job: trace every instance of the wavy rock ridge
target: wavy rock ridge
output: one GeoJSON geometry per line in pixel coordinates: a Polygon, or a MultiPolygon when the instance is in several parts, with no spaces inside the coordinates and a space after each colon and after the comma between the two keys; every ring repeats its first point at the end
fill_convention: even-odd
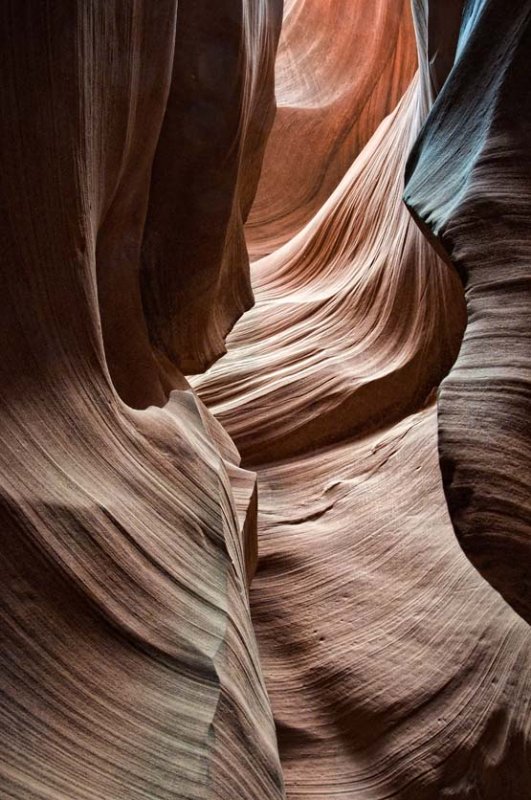
{"type": "MultiPolygon", "coordinates": [[[[438,469],[436,409],[432,392],[457,358],[466,319],[458,272],[438,256],[409,214],[401,201],[407,157],[423,126],[417,154],[440,116],[454,58],[459,71],[471,14],[461,4],[415,3],[419,69],[394,111],[380,123],[335,190],[299,233],[251,265],[257,303],[228,336],[228,354],[195,382],[198,392],[233,436],[246,464],[258,469],[260,558],[251,593],[253,616],[276,723],[288,798],[339,798],[522,798],[529,785],[530,634],[528,626],[480,576],[458,545],[448,514],[438,469]]],[[[447,128],[438,140],[438,161],[426,150],[432,172],[411,157],[406,197],[409,204],[415,177],[430,208],[436,208],[454,168],[451,147],[460,148],[447,128]]],[[[287,30],[293,40],[308,38],[304,2],[288,7],[287,30]]],[[[263,225],[269,249],[294,226],[288,215],[263,225]]],[[[279,103],[282,108],[283,65],[298,62],[281,40],[279,103]]],[[[305,150],[305,138],[286,122],[286,137],[295,152],[305,150]]],[[[507,488],[514,481],[513,503],[519,503],[518,474],[510,462],[504,466],[507,488]]],[[[308,162],[306,182],[321,181],[322,162],[308,162]]],[[[443,454],[446,386],[455,380],[453,371],[443,384],[441,420],[443,454]]],[[[514,448],[524,442],[517,412],[512,427],[514,448]]],[[[312,202],[292,207],[298,220],[312,208],[312,202]]],[[[268,152],[259,194],[268,192],[268,152]]],[[[450,105],[462,125],[465,119],[455,96],[450,105]]],[[[282,142],[283,118],[277,115],[277,139],[282,142]]],[[[521,504],[512,531],[514,536],[526,504],[521,504]]],[[[509,26],[523,36],[522,17],[509,26]]],[[[522,552],[521,571],[530,565],[522,552]]],[[[300,94],[314,90],[301,82],[300,94]]],[[[466,351],[466,335],[456,369],[466,351]]],[[[338,90],[331,78],[330,96],[338,90]]]]}
{"type": "MultiPolygon", "coordinates": [[[[172,798],[280,798],[284,796],[273,722],[250,620],[245,560],[252,566],[252,547],[243,548],[244,533],[252,545],[254,475],[238,468],[239,457],[228,437],[191,391],[178,366],[207,363],[221,347],[222,335],[251,299],[242,229],[264,145],[258,132],[272,113],[272,71],[259,86],[255,73],[272,61],[280,19],[278,4],[219,2],[215,8],[193,2],[85,2],[37,5],[18,1],[1,4],[0,148],[3,156],[1,269],[4,282],[1,304],[0,602],[2,643],[0,653],[0,796],[20,800],[68,800],[172,798]],[[208,182],[219,201],[210,207],[209,237],[196,252],[193,288],[185,258],[199,233],[181,218],[176,236],[173,200],[179,204],[187,169],[196,175],[195,191],[208,182]],[[210,160],[199,160],[198,151],[206,136],[214,151],[210,160]],[[220,58],[226,81],[219,85],[220,58]]],[[[191,191],[188,202],[201,214],[191,191]]]]}
{"type": "Polygon", "coordinates": [[[439,407],[439,442],[445,490],[454,526],[464,550],[481,572],[527,621],[531,621],[531,453],[529,431],[531,388],[529,311],[531,296],[531,151],[531,97],[527,68],[531,44],[531,3],[516,2],[508,15],[502,2],[470,2],[465,5],[458,47],[458,58],[410,159],[405,200],[437,241],[441,252],[459,271],[464,283],[468,314],[468,323],[457,363],[442,386],[439,407]],[[469,109],[465,118],[460,111],[462,107],[469,109]]]}
{"type": "Polygon", "coordinates": [[[282,22],[282,0],[159,0],[83,0],[55,4],[8,0],[0,9],[1,272],[5,290],[0,295],[0,797],[12,800],[380,800],[523,800],[531,784],[529,579],[528,318],[531,169],[528,69],[531,2],[516,0],[510,14],[500,0],[412,0],[413,15],[406,0],[286,0],[282,22]]]}

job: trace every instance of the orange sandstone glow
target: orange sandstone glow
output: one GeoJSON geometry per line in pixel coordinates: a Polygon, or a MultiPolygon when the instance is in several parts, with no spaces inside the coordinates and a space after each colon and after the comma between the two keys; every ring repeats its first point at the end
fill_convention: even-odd
{"type": "Polygon", "coordinates": [[[1,271],[0,318],[0,799],[17,800],[524,800],[531,784],[530,485],[529,413],[530,409],[531,102],[528,69],[531,50],[531,0],[396,0],[59,0],[53,3],[8,0],[0,6],[1,271]]]}

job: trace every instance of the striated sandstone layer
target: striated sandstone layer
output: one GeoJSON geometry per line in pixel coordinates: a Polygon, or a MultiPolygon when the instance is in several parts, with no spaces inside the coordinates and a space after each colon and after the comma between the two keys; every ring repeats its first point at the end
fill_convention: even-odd
{"type": "Polygon", "coordinates": [[[251,257],[265,256],[294,236],[316,213],[339,183],[384,116],[394,109],[415,71],[414,35],[408,0],[332,0],[291,0],[285,3],[285,12],[275,70],[278,109],[266,149],[263,174],[246,230],[251,257]]]}
{"type": "Polygon", "coordinates": [[[523,617],[529,614],[529,377],[530,107],[527,63],[530,51],[531,2],[516,0],[510,14],[502,0],[412,0],[413,16],[406,0],[286,0],[278,58],[282,0],[79,0],[54,4],[9,0],[0,7],[1,274],[0,327],[0,798],[25,800],[523,800],[531,784],[531,631],[523,617]],[[275,118],[274,71],[280,107],[275,118]]]}
{"type": "Polygon", "coordinates": [[[531,708],[531,639],[528,626],[479,575],[460,549],[450,523],[438,471],[436,413],[434,404],[377,433],[260,468],[259,567],[252,591],[252,608],[268,689],[274,712],[288,798],[299,800],[381,800],[392,797],[408,800],[460,799],[524,800],[530,784],[529,723],[531,708]]]}
{"type": "Polygon", "coordinates": [[[225,0],[212,6],[211,0],[189,0],[179,3],[171,86],[154,160],[142,250],[142,291],[148,326],[156,351],[189,373],[202,371],[224,352],[224,338],[236,319],[253,304],[243,227],[255,193],[266,140],[275,110],[273,78],[274,56],[281,20],[282,0],[225,0]]]}
{"type": "Polygon", "coordinates": [[[465,552],[481,572],[523,617],[531,622],[531,321],[531,90],[528,71],[531,48],[531,3],[521,0],[508,5],[497,0],[472,0],[464,5],[457,59],[409,161],[406,201],[445,258],[458,269],[464,284],[469,319],[458,361],[441,388],[439,407],[439,445],[445,491],[454,527],[465,552]]]}
{"type": "Polygon", "coordinates": [[[196,2],[121,0],[37,4],[12,0],[0,7],[0,150],[2,154],[0,346],[0,795],[7,800],[189,800],[249,798],[279,800],[284,796],[274,728],[251,623],[246,583],[253,565],[254,475],[238,468],[239,457],[227,435],[192,392],[178,367],[206,364],[221,347],[221,337],[251,299],[241,225],[251,201],[273,101],[271,69],[279,19],[279,3],[218,2],[214,10],[196,2]],[[182,204],[187,168],[197,175],[196,190],[208,182],[219,201],[210,207],[209,233],[188,264],[203,211],[189,194],[193,224],[176,217],[170,199],[182,204]],[[212,150],[208,159],[198,156],[206,137],[212,150]],[[226,59],[224,85],[219,82],[220,60],[226,59]],[[218,159],[226,159],[226,170],[219,174],[218,159]]]}
{"type": "MultiPolygon", "coordinates": [[[[417,2],[413,5],[420,69],[394,111],[380,125],[330,195],[299,233],[288,220],[302,213],[298,201],[286,202],[286,227],[264,217],[263,242],[281,245],[251,265],[256,305],[229,334],[227,355],[193,384],[236,441],[246,465],[253,465],[259,475],[259,561],[251,593],[253,616],[276,723],[288,797],[303,800],[358,800],[523,799],[530,785],[531,633],[527,624],[480,575],[462,551],[452,529],[439,472],[436,410],[432,395],[457,356],[467,317],[460,277],[443,251],[441,260],[402,203],[406,161],[457,54],[462,38],[462,3],[417,2]]],[[[450,129],[440,138],[439,174],[418,169],[418,182],[435,208],[446,169],[453,169],[450,129]]],[[[300,1],[289,4],[286,23],[293,39],[313,37],[300,1]]],[[[276,136],[282,141],[282,127],[295,152],[305,152],[307,132],[298,133],[278,115],[276,136]]],[[[467,101],[455,95],[451,107],[460,124],[469,115],[467,101]]],[[[513,425],[515,446],[524,442],[517,412],[513,425]]],[[[427,135],[441,101],[437,101],[419,142],[427,135]]],[[[508,479],[520,480],[511,462],[504,466],[508,479]]],[[[273,179],[266,156],[262,186],[273,179]]],[[[486,231],[482,247],[494,248],[486,231]]],[[[308,80],[308,107],[315,86],[308,80]]],[[[516,531],[523,505],[514,513],[516,531]]],[[[522,34],[522,18],[511,27],[522,34]]],[[[493,18],[491,36],[499,35],[493,18]]]]}
{"type": "Polygon", "coordinates": [[[203,399],[234,438],[244,461],[252,465],[303,452],[397,417],[421,403],[449,369],[457,354],[466,320],[459,277],[441,261],[413,221],[401,199],[404,165],[426,115],[430,96],[426,80],[416,75],[396,108],[381,124],[334,192],[300,233],[273,253],[255,262],[252,270],[256,304],[228,336],[228,354],[195,382],[203,399]]]}

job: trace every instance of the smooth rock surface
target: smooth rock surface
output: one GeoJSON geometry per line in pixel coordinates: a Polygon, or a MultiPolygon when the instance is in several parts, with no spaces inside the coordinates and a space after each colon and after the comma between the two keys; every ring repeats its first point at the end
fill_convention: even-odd
{"type": "MultiPolygon", "coordinates": [[[[254,475],[238,468],[239,456],[228,436],[193,393],[177,366],[189,362],[186,336],[172,339],[174,362],[153,357],[154,318],[144,316],[139,277],[146,212],[149,235],[162,235],[160,161],[176,93],[190,91],[188,65],[184,70],[182,48],[205,36],[213,46],[201,49],[196,103],[212,100],[228,127],[216,156],[236,146],[223,185],[223,208],[237,209],[232,216],[216,211],[211,233],[219,240],[242,240],[241,221],[253,193],[252,181],[237,178],[244,161],[260,158],[257,132],[272,103],[272,72],[262,86],[249,88],[233,62],[234,88],[225,96],[209,82],[217,72],[219,51],[243,54],[256,70],[273,55],[278,4],[221,2],[198,22],[198,4],[170,1],[34,3],[16,1],[0,6],[0,127],[2,232],[0,318],[0,796],[10,800],[186,800],[285,797],[274,728],[250,618],[247,583],[253,563],[254,475]]],[[[208,269],[214,284],[224,284],[224,298],[214,289],[195,355],[208,359],[220,314],[228,327],[241,311],[240,284],[248,285],[247,255],[240,244],[230,262],[239,279],[224,274],[222,246],[213,259],[198,251],[192,274],[208,269]]],[[[164,153],[166,176],[172,181],[200,142],[201,118],[181,117],[179,147],[164,153]]],[[[174,291],[168,303],[184,325],[204,308],[205,298],[191,292],[187,309],[174,291]]],[[[165,261],[157,280],[176,267],[165,261]]],[[[211,167],[204,161],[202,181],[211,167]]]]}
{"type": "Polygon", "coordinates": [[[465,5],[456,61],[411,157],[405,195],[406,201],[451,264],[458,269],[465,287],[468,323],[457,363],[441,387],[439,406],[439,445],[444,484],[452,521],[463,549],[484,576],[527,621],[531,621],[531,151],[531,92],[529,78],[529,58],[531,50],[531,2],[513,3],[509,14],[505,2],[476,0],[465,5]]]}
{"type": "MultiPolygon", "coordinates": [[[[480,575],[458,544],[448,512],[439,469],[435,392],[458,354],[467,317],[459,275],[440,246],[438,259],[421,219],[409,217],[402,203],[406,160],[435,99],[436,104],[419,141],[434,136],[439,145],[436,175],[429,151],[414,173],[428,206],[436,210],[449,173],[460,168],[456,151],[472,146],[453,134],[451,126],[464,130],[471,108],[455,89],[444,134],[436,138],[447,117],[438,96],[460,46],[461,3],[418,2],[414,6],[420,68],[394,111],[381,124],[312,219],[284,245],[275,220],[270,220],[268,247],[280,241],[282,245],[251,265],[257,305],[238,322],[228,339],[228,354],[193,384],[236,441],[245,463],[258,470],[259,512],[259,562],[251,593],[253,615],[276,724],[288,798],[319,800],[398,798],[408,800],[525,798],[530,784],[531,636],[529,626],[480,575]]],[[[515,536],[525,507],[516,460],[498,462],[514,498],[506,509],[515,536]]],[[[457,368],[468,397],[480,396],[474,386],[475,356],[463,374],[457,366],[444,383],[441,404],[441,447],[444,453],[448,390],[457,368]]],[[[456,447],[466,419],[471,428],[463,439],[462,464],[476,452],[472,437],[496,440],[496,432],[477,416],[478,435],[467,414],[455,429],[456,447]]],[[[301,2],[288,6],[287,29],[293,37],[310,38],[301,2]]],[[[517,405],[505,409],[515,448],[526,444],[517,405]]],[[[483,263],[505,246],[507,232],[500,229],[496,244],[484,227],[481,256],[483,263]]],[[[306,140],[286,124],[285,138],[302,153],[306,140]]],[[[524,157],[512,168],[525,203],[524,157]]],[[[462,231],[463,245],[483,222],[480,217],[462,231]]],[[[496,333],[498,343],[515,325],[523,332],[522,317],[496,333]]],[[[480,75],[474,89],[479,107],[486,103],[480,75]]],[[[300,214],[299,201],[287,202],[286,218],[300,214]]],[[[502,357],[507,373],[512,363],[508,343],[502,357]]],[[[463,414],[464,399],[454,412],[456,427],[463,414]]],[[[509,26],[524,36],[523,18],[509,26]]],[[[278,116],[276,135],[281,142],[284,120],[278,116]]],[[[530,239],[522,216],[522,228],[521,246],[530,239]]],[[[314,87],[308,79],[307,104],[311,106],[314,87]]],[[[494,64],[501,63],[503,44],[494,52],[494,64]]],[[[476,189],[493,186],[487,173],[476,189]]],[[[266,161],[262,183],[273,180],[266,161]]],[[[510,203],[513,186],[502,181],[510,203]]],[[[504,205],[495,225],[505,225],[504,205]]],[[[503,165],[503,139],[496,163],[503,165]]],[[[492,19],[491,38],[499,35],[492,19]]]]}

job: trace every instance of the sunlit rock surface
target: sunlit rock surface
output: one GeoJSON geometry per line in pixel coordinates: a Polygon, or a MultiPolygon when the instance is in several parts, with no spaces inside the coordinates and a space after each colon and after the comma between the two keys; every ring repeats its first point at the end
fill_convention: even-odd
{"type": "MultiPolygon", "coordinates": [[[[528,625],[481,576],[459,546],[448,514],[439,469],[434,391],[458,354],[466,318],[460,278],[442,249],[440,261],[428,243],[426,227],[406,213],[401,201],[407,157],[460,49],[470,16],[461,24],[462,3],[414,3],[420,68],[394,111],[383,120],[336,188],[298,234],[251,265],[257,303],[228,336],[228,355],[197,381],[199,392],[233,436],[246,464],[254,464],[259,476],[259,563],[251,595],[254,621],[276,722],[288,797],[301,800],[471,798],[524,798],[530,785],[529,731],[531,638],[528,625]]],[[[417,151],[446,124],[438,140],[438,171],[432,171],[429,151],[412,174],[429,208],[437,212],[439,199],[458,164],[454,151],[463,150],[472,101],[461,106],[458,77],[447,120],[442,98],[429,118],[417,151]],[[452,128],[462,126],[462,140],[452,141],[452,128]]],[[[481,396],[471,379],[462,371],[462,400],[451,413],[450,377],[445,380],[441,407],[442,453],[446,446],[444,415],[452,413],[463,464],[482,440],[475,428],[496,442],[490,421],[478,414],[473,426],[461,412],[468,397],[481,396]],[[458,437],[466,423],[471,427],[460,443],[458,437]]],[[[505,517],[509,540],[495,567],[511,557],[511,537],[517,538],[528,498],[520,494],[527,477],[523,455],[521,474],[516,461],[500,461],[489,475],[502,471],[511,501],[505,517]]],[[[487,171],[478,185],[510,205],[518,188],[522,198],[513,207],[516,216],[529,191],[525,157],[512,166],[513,185],[491,184],[487,171]]],[[[486,262],[503,248],[507,233],[500,230],[495,244],[481,216],[482,238],[476,246],[472,221],[461,241],[486,262]]],[[[272,218],[263,228],[267,249],[287,231],[304,208],[296,201],[283,215],[284,229],[272,218]]],[[[300,3],[289,7],[286,25],[293,39],[311,37],[300,3]]],[[[514,448],[526,446],[519,409],[509,405],[505,412],[514,448]]],[[[294,152],[305,152],[305,140],[278,115],[273,134],[282,142],[282,125],[294,152]]],[[[512,218],[512,229],[521,231],[520,247],[529,246],[528,220],[512,218]]],[[[524,35],[523,4],[521,17],[510,24],[515,40],[524,35]]],[[[510,325],[505,331],[504,370],[510,370],[510,325]]],[[[273,179],[267,160],[258,199],[273,179]]],[[[473,90],[479,98],[488,75],[481,73],[473,90]]],[[[521,549],[521,573],[529,569],[529,557],[521,549]]],[[[309,179],[320,180],[318,161],[309,179]]],[[[500,168],[505,139],[498,141],[500,168]]],[[[514,301],[522,308],[519,282],[514,301]]],[[[510,324],[525,330],[522,317],[510,324]]],[[[519,275],[530,271],[522,259],[519,275]]],[[[492,38],[500,35],[492,18],[492,38]]],[[[496,226],[508,224],[502,212],[496,226]]],[[[524,583],[508,581],[519,592],[524,583]]],[[[307,86],[309,107],[314,84],[307,86]]]]}
{"type": "Polygon", "coordinates": [[[339,183],[384,116],[393,110],[415,72],[414,34],[408,0],[325,0],[285,0],[285,11],[276,66],[276,90],[278,109],[266,150],[263,175],[246,230],[251,257],[268,254],[292,237],[313,217],[339,183]]]}
{"type": "Polygon", "coordinates": [[[530,223],[530,105],[528,82],[530,2],[493,0],[413,0],[340,0],[286,0],[282,24],[282,0],[119,0],[43,3],[9,0],[0,9],[1,274],[0,313],[0,798],[29,800],[521,800],[529,794],[531,694],[529,603],[528,299],[530,223]]]}

